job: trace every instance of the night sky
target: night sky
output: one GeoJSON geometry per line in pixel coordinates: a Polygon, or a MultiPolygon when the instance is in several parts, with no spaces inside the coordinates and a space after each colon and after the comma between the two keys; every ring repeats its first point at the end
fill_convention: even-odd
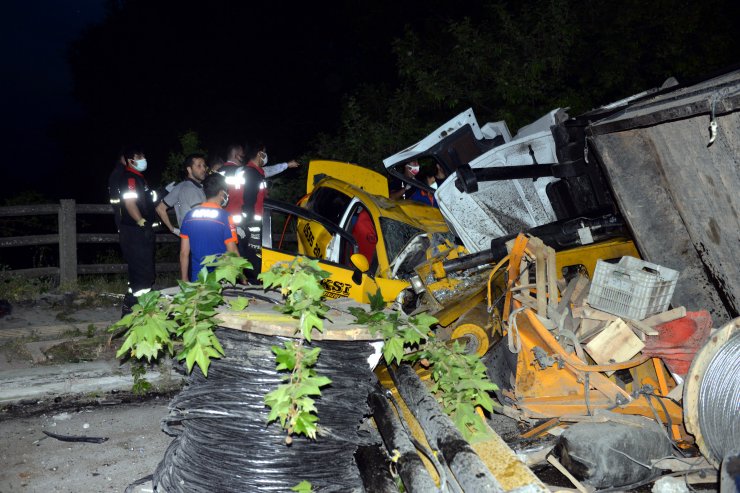
{"type": "MultiPolygon", "coordinates": [[[[42,193],[49,202],[64,198],[101,203],[107,200],[107,177],[121,147],[133,143],[144,145],[149,163],[148,178],[157,187],[169,152],[177,150],[179,134],[195,129],[209,153],[220,152],[230,142],[265,141],[272,163],[299,157],[309,152],[318,132],[334,133],[340,124],[343,99],[365,84],[385,84],[392,90],[399,76],[392,45],[409,28],[425,27],[428,36],[435,36],[435,27],[466,15],[476,18],[486,2],[437,0],[376,0],[372,2],[269,2],[170,0],[12,0],[3,4],[3,28],[0,32],[3,66],[0,82],[5,179],[0,180],[0,198],[4,200],[30,190],[42,193]]],[[[575,80],[600,77],[581,59],[569,74],[575,80]]],[[[722,9],[733,2],[712,0],[723,8],[708,9],[712,15],[730,15],[722,9]]],[[[537,15],[518,2],[516,8],[528,15],[537,15]]],[[[631,2],[638,21],[641,3],[631,2]]],[[[443,114],[452,116],[464,108],[451,108],[443,114]]],[[[701,25],[716,28],[717,23],[701,20],[701,25]]],[[[654,13],[644,17],[649,26],[655,19],[654,13]]],[[[609,28],[609,19],[595,19],[599,22],[609,28]]],[[[616,87],[614,94],[630,95],[616,87]]],[[[344,156],[320,156],[342,160],[344,156]]],[[[377,101],[379,109],[388,101],[377,101]]],[[[703,36],[697,31],[688,35],[703,36]]]]}
{"type": "Polygon", "coordinates": [[[409,1],[400,6],[388,0],[360,4],[352,2],[298,4],[213,1],[64,0],[35,2],[14,1],[4,9],[5,25],[2,36],[4,66],[2,83],[3,105],[2,134],[10,150],[1,192],[4,199],[24,190],[36,190],[53,200],[67,197],[96,202],[106,201],[106,177],[122,145],[140,143],[147,151],[150,181],[156,182],[169,152],[177,148],[177,136],[188,130],[197,130],[207,150],[217,152],[231,142],[265,141],[273,163],[303,154],[318,131],[332,132],[339,123],[342,97],[364,83],[392,82],[397,73],[390,44],[421,11],[416,9],[423,4],[431,11],[436,2],[409,1]]]}
{"type": "Polygon", "coordinates": [[[51,125],[80,118],[84,112],[71,95],[72,79],[66,56],[67,45],[86,27],[103,19],[105,0],[77,0],[28,2],[21,0],[5,1],[2,8],[3,27],[0,31],[0,45],[3,66],[0,78],[0,92],[2,99],[2,117],[0,121],[0,134],[6,151],[3,166],[5,176],[0,187],[0,195],[4,198],[24,188],[51,189],[44,176],[55,174],[54,169],[61,162],[60,147],[50,135],[51,125]],[[39,170],[40,174],[29,173],[29,167],[39,170]]]}

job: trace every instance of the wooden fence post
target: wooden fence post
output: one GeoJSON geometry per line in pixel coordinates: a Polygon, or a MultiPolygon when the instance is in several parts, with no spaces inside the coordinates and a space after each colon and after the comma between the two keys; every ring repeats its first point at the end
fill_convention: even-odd
{"type": "Polygon", "coordinates": [[[76,229],[76,209],[75,200],[72,199],[60,200],[60,207],[58,219],[59,225],[59,255],[60,277],[60,286],[67,288],[75,288],[77,284],[77,252],[76,229]]]}

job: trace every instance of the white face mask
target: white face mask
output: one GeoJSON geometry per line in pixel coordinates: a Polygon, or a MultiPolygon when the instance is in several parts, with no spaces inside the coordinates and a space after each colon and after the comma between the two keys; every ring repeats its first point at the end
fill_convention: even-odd
{"type": "Polygon", "coordinates": [[[263,166],[267,165],[268,161],[268,156],[266,152],[262,152],[263,160],[262,166],[263,166]]]}
{"type": "Polygon", "coordinates": [[[145,159],[137,159],[139,160],[134,160],[134,163],[133,168],[140,172],[146,171],[147,167],[147,160],[145,159]]]}
{"type": "Polygon", "coordinates": [[[229,201],[229,195],[228,193],[224,193],[224,195],[220,205],[222,206],[220,207],[226,207],[229,201]]]}

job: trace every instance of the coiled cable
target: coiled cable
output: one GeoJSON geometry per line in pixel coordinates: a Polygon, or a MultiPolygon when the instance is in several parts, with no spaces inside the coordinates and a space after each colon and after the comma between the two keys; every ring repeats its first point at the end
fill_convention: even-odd
{"type": "Polygon", "coordinates": [[[313,341],[322,350],[315,368],[318,373],[331,379],[332,383],[322,389],[322,396],[316,400],[319,429],[316,440],[294,435],[291,446],[285,445],[286,432],[276,423],[266,424],[269,409],[263,403],[264,396],[281,384],[284,373],[276,372],[272,345],[281,345],[286,339],[227,329],[217,329],[216,333],[226,353],[224,358],[212,361],[206,379],[196,366],[190,376],[187,385],[171,402],[169,415],[162,420],[162,430],[175,437],[155,471],[153,479],[156,491],[174,492],[259,492],[288,491],[302,480],[310,481],[318,492],[363,492],[362,481],[353,457],[358,445],[379,444],[379,436],[360,429],[363,419],[370,414],[367,396],[377,381],[367,362],[374,349],[368,342],[313,341]]]}
{"type": "Polygon", "coordinates": [[[740,333],[736,333],[716,351],[706,369],[700,385],[698,403],[698,414],[699,426],[705,442],[709,450],[719,463],[740,441],[740,333]]]}

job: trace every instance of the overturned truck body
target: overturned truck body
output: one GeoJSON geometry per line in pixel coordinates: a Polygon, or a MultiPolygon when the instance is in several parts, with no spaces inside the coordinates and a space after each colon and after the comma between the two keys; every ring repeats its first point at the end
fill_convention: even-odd
{"type": "Polygon", "coordinates": [[[682,271],[674,296],[674,304],[693,309],[707,309],[718,326],[729,320],[740,312],[740,271],[734,262],[740,239],[740,163],[740,69],[698,83],[678,84],[673,80],[661,86],[570,118],[563,109],[556,109],[512,135],[504,121],[479,125],[471,108],[458,115],[417,143],[384,160],[388,173],[403,180],[403,164],[428,159],[441,166],[449,178],[433,191],[445,220],[470,253],[477,254],[483,264],[501,258],[505,252],[505,243],[522,231],[534,233],[557,251],[621,237],[632,239],[643,259],[682,271]]]}

